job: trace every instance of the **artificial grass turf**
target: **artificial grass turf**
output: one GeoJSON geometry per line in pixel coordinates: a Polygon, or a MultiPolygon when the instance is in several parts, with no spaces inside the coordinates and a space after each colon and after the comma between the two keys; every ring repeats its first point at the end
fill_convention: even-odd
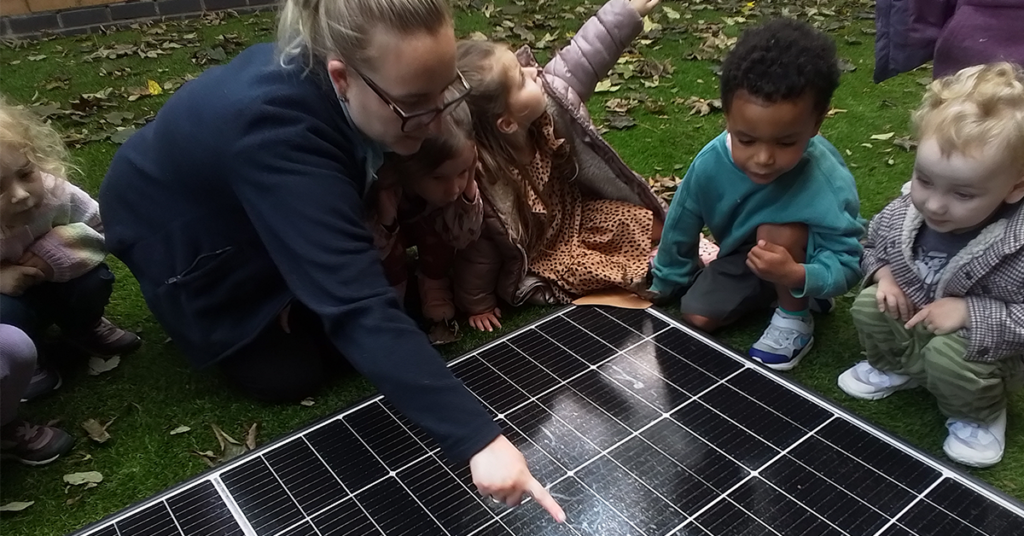
{"type": "MultiPolygon", "coordinates": [[[[273,406],[245,400],[224,387],[212,371],[192,372],[150,315],[129,272],[115,259],[109,260],[119,279],[108,314],[123,327],[140,331],[146,342],[140,353],[124,358],[118,369],[98,377],[86,376],[83,363],[69,365],[65,386],[50,398],[21,407],[26,417],[42,422],[59,417],[62,426],[80,437],[74,453],[49,467],[32,469],[4,463],[0,489],[0,502],[36,501],[27,511],[0,517],[0,534],[37,536],[66,533],[199,473],[207,467],[193,451],[220,450],[209,424],[216,424],[239,440],[252,423],[260,422],[258,438],[261,444],[371,395],[373,389],[363,378],[347,377],[316,398],[315,406],[273,406]],[[116,417],[108,443],[96,445],[87,438],[78,423],[93,418],[104,422],[116,417]],[[65,473],[96,470],[105,480],[95,489],[68,488],[60,479],[65,473]],[[181,424],[192,428],[191,432],[172,436],[168,432],[181,424]]],[[[272,39],[273,17],[267,14],[224,19],[222,24],[197,23],[146,27],[105,35],[51,40],[16,49],[0,48],[0,92],[19,102],[33,102],[36,96],[61,103],[64,109],[82,93],[95,93],[105,88],[138,87],[198,73],[205,67],[191,62],[194,51],[237,42],[250,43],[272,39]],[[132,55],[83,63],[83,58],[105,44],[142,42],[143,38],[175,34],[189,45],[153,59],[132,55]],[[68,77],[68,88],[44,89],[57,76],[68,77]],[[132,71],[121,77],[100,76],[100,68],[110,73],[126,67],[132,71]]],[[[683,59],[704,40],[702,36],[671,31],[675,27],[663,9],[655,17],[665,27],[662,38],[638,47],[644,57],[670,61],[675,72],[661,77],[658,87],[645,88],[638,77],[626,80],[618,91],[595,94],[588,106],[599,123],[605,116],[605,102],[614,98],[654,99],[665,105],[655,114],[640,106],[629,112],[638,124],[629,130],[612,130],[605,136],[631,166],[643,175],[683,173],[693,156],[722,129],[722,115],[688,115],[687,97],[715,98],[718,91],[712,62],[683,59]]],[[[854,20],[850,26],[834,31],[841,54],[858,68],[845,76],[833,104],[844,111],[827,120],[821,130],[843,152],[858,182],[864,216],[869,217],[897,195],[900,184],[909,177],[914,154],[870,136],[895,131],[894,137],[907,136],[909,114],[925,89],[917,80],[930,74],[925,71],[910,73],[880,85],[871,84],[871,21],[854,20]]],[[[849,399],[834,386],[837,375],[862,357],[849,315],[847,297],[831,315],[818,318],[816,347],[791,377],[939,458],[945,430],[933,400],[923,391],[901,392],[883,401],[868,403],[849,399]]],[[[975,474],[1018,498],[1024,497],[1024,432],[1018,424],[1024,411],[1024,400],[1019,394],[1011,401],[1007,456],[999,466],[975,474]]],[[[109,141],[90,143],[72,151],[80,171],[75,180],[94,195],[117,146],[109,141]]],[[[561,2],[534,7],[511,6],[520,18],[532,17],[541,10],[560,25],[555,45],[562,46],[581,20],[551,14],[553,9],[569,15],[578,2],[561,2]]],[[[480,31],[490,34],[503,18],[497,11],[488,19],[484,3],[456,13],[459,35],[480,31]]],[[[719,338],[742,351],[759,336],[769,316],[765,312],[720,333],[719,338]]],[[[167,94],[127,101],[126,97],[111,97],[114,107],[100,108],[93,118],[115,111],[134,112],[138,118],[157,111],[167,94]]],[[[549,307],[505,311],[503,334],[552,311],[549,307]]],[[[499,334],[468,333],[463,340],[441,350],[449,358],[473,349],[499,334]]],[[[723,12],[697,11],[669,1],[663,5],[694,20],[721,22],[723,12]]],[[[95,124],[62,119],[57,124],[65,131],[97,130],[95,124]]],[[[849,19],[861,5],[853,1],[834,7],[837,19],[849,19]]],[[[596,4],[584,8],[584,17],[597,10],[596,4]]],[[[741,27],[733,25],[724,30],[734,36],[741,27]]]]}

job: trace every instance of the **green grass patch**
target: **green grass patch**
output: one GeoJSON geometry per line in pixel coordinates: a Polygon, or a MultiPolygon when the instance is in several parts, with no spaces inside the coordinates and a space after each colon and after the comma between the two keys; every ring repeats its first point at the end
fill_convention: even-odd
{"type": "MultiPolygon", "coordinates": [[[[256,421],[262,444],[370,396],[374,389],[360,377],[343,378],[315,399],[315,406],[273,406],[249,401],[224,388],[214,372],[193,372],[148,311],[133,278],[121,263],[110,259],[118,280],[108,316],[123,327],[141,332],[145,347],[108,374],[86,376],[84,363],[71,366],[64,388],[50,398],[21,407],[25,417],[41,422],[53,419],[80,438],[73,454],[43,469],[4,464],[0,502],[35,501],[25,512],[0,517],[0,531],[6,536],[43,536],[70,532],[206,470],[206,464],[192,452],[219,449],[210,425],[215,423],[237,439],[256,421]],[[105,480],[95,489],[68,488],[61,480],[64,473],[100,471],[105,480]],[[87,419],[112,420],[110,442],[92,444],[79,425],[87,419]],[[173,436],[168,433],[181,424],[192,431],[173,436]]],[[[117,146],[109,140],[82,141],[115,132],[156,113],[171,91],[130,101],[127,97],[152,80],[162,86],[196,75],[219,58],[218,46],[229,59],[246,44],[272,40],[273,15],[260,14],[138,27],[105,35],[57,39],[0,49],[0,92],[19,103],[56,102],[66,111],[83,94],[95,94],[111,87],[108,99],[95,99],[95,108],[80,116],[53,116],[57,127],[80,140],[72,152],[80,172],[73,180],[95,194],[117,146]],[[118,44],[168,52],[152,59],[136,52],[114,59],[85,59],[118,44]],[[134,113],[119,125],[100,120],[112,112],[134,113]]],[[[722,114],[690,115],[689,97],[718,98],[714,61],[690,59],[695,53],[703,58],[709,25],[743,14],[743,3],[725,13],[668,1],[663,4],[681,16],[673,20],[663,8],[652,18],[663,26],[657,39],[637,47],[644,58],[670,63],[674,72],[660,76],[656,87],[646,87],[642,76],[622,77],[618,91],[597,93],[587,105],[596,121],[603,124],[609,99],[646,101],[627,112],[637,124],[625,130],[610,130],[605,136],[631,166],[644,176],[682,174],[694,155],[723,128],[722,114]]],[[[857,69],[846,74],[832,104],[842,111],[826,121],[821,131],[844,155],[857,179],[864,216],[868,218],[895,197],[912,170],[913,154],[887,141],[870,140],[872,134],[894,132],[894,138],[909,135],[909,114],[922,96],[924,71],[909,73],[877,86],[872,83],[872,21],[856,18],[863,3],[836,1],[831,14],[818,12],[821,24],[832,29],[843,57],[857,69]]],[[[862,358],[848,310],[851,300],[843,299],[834,313],[818,319],[816,348],[791,377],[925,451],[940,457],[945,430],[933,400],[923,391],[901,392],[883,401],[868,403],[848,399],[834,385],[838,374],[862,358]]],[[[525,7],[503,2],[487,17],[487,4],[475,0],[472,9],[457,11],[458,34],[505,32],[513,43],[548,41],[538,55],[545,60],[553,48],[560,47],[598,5],[575,2],[543,2],[525,7]],[[504,20],[520,21],[497,31],[504,20]]],[[[973,473],[1017,498],[1024,498],[1024,399],[1019,394],[1011,400],[1007,453],[1001,465],[973,473]]],[[[765,312],[719,334],[724,342],[742,351],[758,337],[769,317],[765,312]]],[[[506,311],[503,334],[551,312],[550,307],[506,311]]],[[[463,340],[442,350],[450,359],[485,343],[500,334],[467,333],[463,340]]],[[[726,25],[725,36],[735,36],[743,24],[726,25]]]]}

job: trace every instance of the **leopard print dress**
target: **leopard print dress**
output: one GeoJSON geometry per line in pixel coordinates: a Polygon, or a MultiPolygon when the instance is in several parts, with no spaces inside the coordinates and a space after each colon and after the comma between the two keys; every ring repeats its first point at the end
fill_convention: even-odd
{"type": "MultiPolygon", "coordinates": [[[[526,170],[553,206],[547,206],[532,188],[526,188],[533,213],[533,225],[541,225],[544,232],[536,235],[540,241],[529,261],[530,272],[552,283],[556,299],[564,303],[589,293],[613,287],[634,290],[643,284],[648,270],[648,258],[652,249],[651,241],[653,214],[648,208],[621,201],[589,198],[583,195],[573,179],[576,169],[564,139],[555,138],[553,119],[546,113],[537,124],[534,143],[538,149],[526,170]]],[[[519,171],[512,170],[516,179],[521,180],[519,171]]]]}

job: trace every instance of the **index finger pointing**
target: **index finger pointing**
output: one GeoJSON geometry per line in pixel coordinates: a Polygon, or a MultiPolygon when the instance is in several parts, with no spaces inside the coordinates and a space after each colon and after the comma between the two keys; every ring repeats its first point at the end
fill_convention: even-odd
{"type": "Polygon", "coordinates": [[[904,328],[909,330],[922,321],[927,317],[929,309],[923,308],[907,321],[904,328]]]}
{"type": "Polygon", "coordinates": [[[550,514],[555,521],[559,523],[565,522],[566,516],[563,510],[560,506],[550,494],[536,479],[531,476],[526,491],[531,494],[535,501],[550,514]]]}

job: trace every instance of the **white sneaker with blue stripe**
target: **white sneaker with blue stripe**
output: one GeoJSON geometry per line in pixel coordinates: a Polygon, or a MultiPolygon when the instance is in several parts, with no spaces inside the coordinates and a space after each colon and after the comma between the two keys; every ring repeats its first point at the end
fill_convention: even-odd
{"type": "Polygon", "coordinates": [[[788,371],[795,367],[811,348],[813,344],[814,321],[812,316],[800,317],[784,314],[777,308],[770,323],[758,341],[753,344],[749,351],[749,356],[753,359],[762,363],[772,369],[780,371],[788,371]]]}

